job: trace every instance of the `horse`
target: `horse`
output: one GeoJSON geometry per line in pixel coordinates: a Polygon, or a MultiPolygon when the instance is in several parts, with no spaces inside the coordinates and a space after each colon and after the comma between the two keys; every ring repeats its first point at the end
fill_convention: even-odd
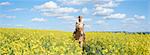
{"type": "Polygon", "coordinates": [[[75,40],[78,40],[81,48],[82,48],[85,41],[85,35],[84,30],[83,17],[82,16],[78,16],[78,18],[76,22],[76,26],[74,27],[76,27],[74,33],[73,31],[73,36],[75,40]]]}

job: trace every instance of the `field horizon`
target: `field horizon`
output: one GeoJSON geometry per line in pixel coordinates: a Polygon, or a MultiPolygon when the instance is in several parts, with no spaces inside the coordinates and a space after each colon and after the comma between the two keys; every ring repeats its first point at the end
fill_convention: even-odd
{"type": "MultiPolygon", "coordinates": [[[[144,31],[146,32],[138,32],[140,31],[136,32],[126,31],[119,31],[115,30],[117,31],[84,31],[87,32],[106,32],[119,33],[131,33],[129,34],[139,33],[140,34],[141,33],[146,34],[150,34],[150,32],[144,31]]],[[[45,30],[50,31],[58,31],[69,32],[73,32],[75,30],[70,31],[58,30],[54,29],[56,30],[52,29],[39,29],[27,28],[9,28],[3,27],[5,28],[1,27],[0,28],[1,29],[23,29],[36,30],[43,30],[47,31],[45,30]]]]}

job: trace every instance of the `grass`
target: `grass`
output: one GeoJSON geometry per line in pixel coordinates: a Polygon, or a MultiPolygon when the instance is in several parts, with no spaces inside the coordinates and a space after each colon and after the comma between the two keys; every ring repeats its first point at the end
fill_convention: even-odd
{"type": "Polygon", "coordinates": [[[51,30],[40,30],[24,29],[6,28],[0,28],[0,55],[5,55],[3,54],[12,55],[83,55],[81,54],[86,55],[150,55],[150,34],[134,34],[120,33],[102,32],[86,32],[86,42],[84,45],[84,51],[81,50],[83,49],[79,47],[78,41],[74,40],[72,36],[72,32],[67,32],[51,30]]]}

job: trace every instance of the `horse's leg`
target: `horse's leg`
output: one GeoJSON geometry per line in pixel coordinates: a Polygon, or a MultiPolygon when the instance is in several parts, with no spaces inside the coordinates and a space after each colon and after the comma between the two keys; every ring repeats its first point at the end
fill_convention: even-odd
{"type": "Polygon", "coordinates": [[[83,45],[83,41],[79,41],[80,46],[82,49],[83,45]]]}
{"type": "Polygon", "coordinates": [[[82,35],[79,39],[79,42],[81,49],[83,46],[84,37],[82,35]]]}

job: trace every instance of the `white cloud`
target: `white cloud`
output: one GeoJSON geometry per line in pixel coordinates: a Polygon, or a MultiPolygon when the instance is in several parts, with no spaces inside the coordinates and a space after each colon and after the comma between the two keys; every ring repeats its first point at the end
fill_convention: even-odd
{"type": "Polygon", "coordinates": [[[71,13],[78,12],[80,10],[70,7],[61,7],[63,8],[58,8],[54,10],[54,13],[71,13]]]}
{"type": "Polygon", "coordinates": [[[0,2],[0,6],[10,5],[12,3],[8,2],[0,2]]]}
{"type": "Polygon", "coordinates": [[[134,15],[134,18],[137,19],[145,19],[145,16],[134,15]]]}
{"type": "Polygon", "coordinates": [[[124,19],[123,22],[123,23],[130,24],[135,24],[139,22],[134,18],[126,18],[128,19],[124,19]]]}
{"type": "Polygon", "coordinates": [[[74,0],[72,1],[64,1],[64,3],[62,4],[67,5],[80,5],[81,3],[81,2],[74,0]]]}
{"type": "Polygon", "coordinates": [[[114,14],[112,14],[108,16],[105,16],[104,19],[122,19],[126,18],[126,14],[118,13],[114,14]]]}
{"type": "Polygon", "coordinates": [[[82,7],[82,13],[84,14],[88,14],[89,11],[88,10],[85,6],[83,9],[82,7]]]}
{"type": "Polygon", "coordinates": [[[95,8],[95,13],[94,11],[93,15],[103,15],[101,16],[109,15],[114,12],[114,10],[109,8],[104,8],[99,6],[95,8]]]}
{"type": "Polygon", "coordinates": [[[91,21],[93,20],[89,18],[87,18],[82,19],[86,22],[91,21]]]}
{"type": "Polygon", "coordinates": [[[41,18],[34,18],[33,17],[32,22],[45,22],[49,20],[42,18],[41,18]]]}
{"type": "Polygon", "coordinates": [[[105,31],[110,29],[111,27],[112,29],[112,25],[111,25],[107,22],[105,21],[107,20],[97,20],[96,23],[98,26],[99,27],[94,27],[94,28],[97,32],[97,30],[105,31]],[[95,28],[96,28],[97,29],[95,29],[95,28]]]}
{"type": "Polygon", "coordinates": [[[47,2],[41,5],[33,7],[36,9],[40,9],[39,8],[43,11],[44,9],[44,11],[48,11],[55,12],[64,13],[77,12],[78,10],[74,8],[70,7],[62,7],[58,6],[55,2],[51,1],[47,2]]]}
{"type": "Polygon", "coordinates": [[[12,16],[3,14],[0,14],[0,18],[16,18],[16,16],[12,16]]]}
{"type": "MultiPolygon", "coordinates": [[[[40,13],[42,13],[42,15],[44,15],[44,16],[52,16],[52,17],[57,17],[57,18],[60,18],[60,17],[62,18],[63,17],[64,18],[63,16],[67,16],[68,17],[70,15],[70,13],[75,13],[79,11],[79,9],[76,9],[71,7],[62,7],[56,4],[55,2],[52,1],[47,2],[41,5],[34,7],[34,9],[37,9],[37,11],[42,11],[40,13]],[[53,6],[55,6],[53,7],[53,6]]],[[[66,18],[66,17],[65,18],[66,18]]]]}
{"type": "Polygon", "coordinates": [[[122,21],[122,25],[120,27],[127,30],[128,28],[130,32],[130,29],[140,29],[138,30],[142,29],[138,27],[140,26],[138,25],[143,26],[140,24],[144,23],[139,21],[140,20],[137,20],[133,17],[131,18],[127,18],[123,20],[122,21]]]}
{"type": "Polygon", "coordinates": [[[35,6],[34,8],[39,9],[52,9],[60,7],[55,3],[56,2],[50,1],[48,2],[47,2],[39,6],[35,6]]]}
{"type": "Polygon", "coordinates": [[[91,0],[59,0],[59,2],[60,2],[64,5],[79,5],[84,4],[90,1],[93,1],[91,0]]]}
{"type": "Polygon", "coordinates": [[[76,18],[74,16],[70,16],[70,15],[63,13],[65,14],[61,13],[42,13],[42,15],[51,17],[55,17],[66,20],[74,20],[76,18]]]}
{"type": "Polygon", "coordinates": [[[125,0],[123,0],[113,0],[116,2],[121,2],[125,0]]]}
{"type": "Polygon", "coordinates": [[[118,6],[122,0],[94,0],[95,7],[93,15],[97,15],[104,16],[112,14],[114,12],[114,8],[118,6]]]}
{"type": "Polygon", "coordinates": [[[79,9],[77,9],[70,7],[58,7],[60,8],[52,9],[41,9],[36,11],[40,11],[45,12],[56,13],[74,13],[79,11],[79,9]]]}
{"type": "Polygon", "coordinates": [[[113,8],[118,6],[118,3],[114,3],[113,1],[109,1],[109,2],[100,6],[108,8],[113,8]]]}
{"type": "Polygon", "coordinates": [[[124,19],[123,21],[122,19],[122,23],[123,23],[121,27],[125,29],[125,28],[128,29],[134,28],[135,29],[140,29],[138,30],[143,29],[145,28],[139,28],[143,26],[140,24],[142,24],[146,25],[148,24],[142,21],[143,20],[145,19],[145,16],[134,15],[133,17],[124,19]],[[144,23],[145,23],[146,24],[144,24],[144,23]],[[139,27],[139,25],[140,25],[140,26],[139,27]]]}
{"type": "Polygon", "coordinates": [[[93,0],[94,3],[100,6],[109,8],[113,8],[119,5],[123,0],[93,0]]]}
{"type": "Polygon", "coordinates": [[[21,8],[13,8],[15,9],[10,9],[10,11],[23,11],[25,9],[21,8]]]}
{"type": "Polygon", "coordinates": [[[59,16],[61,17],[57,17],[59,18],[67,20],[75,20],[75,17],[73,16],[59,16]]]}
{"type": "Polygon", "coordinates": [[[39,9],[36,11],[42,11],[40,13],[44,16],[54,17],[66,20],[72,20],[76,17],[73,16],[70,16],[71,12],[72,13],[80,12],[78,11],[80,10],[72,7],[62,7],[56,4],[55,2],[50,1],[48,2],[47,2],[41,5],[34,7],[34,9],[39,9]],[[52,6],[48,6],[50,5],[54,5],[54,7],[52,6]]]}
{"type": "Polygon", "coordinates": [[[87,28],[88,30],[92,28],[92,25],[90,24],[86,24],[85,26],[86,30],[87,28]]]}
{"type": "Polygon", "coordinates": [[[107,23],[103,20],[99,20],[95,23],[100,24],[105,24],[107,23]]]}
{"type": "Polygon", "coordinates": [[[129,18],[125,20],[123,20],[123,23],[120,27],[124,29],[132,28],[136,28],[138,23],[140,23],[133,18],[129,18]]]}
{"type": "Polygon", "coordinates": [[[100,4],[106,2],[113,1],[111,0],[93,0],[94,2],[94,3],[98,4],[99,3],[100,4]]]}
{"type": "Polygon", "coordinates": [[[42,15],[47,16],[51,16],[56,17],[63,16],[65,14],[55,13],[51,13],[46,12],[42,13],[42,15]]]}

